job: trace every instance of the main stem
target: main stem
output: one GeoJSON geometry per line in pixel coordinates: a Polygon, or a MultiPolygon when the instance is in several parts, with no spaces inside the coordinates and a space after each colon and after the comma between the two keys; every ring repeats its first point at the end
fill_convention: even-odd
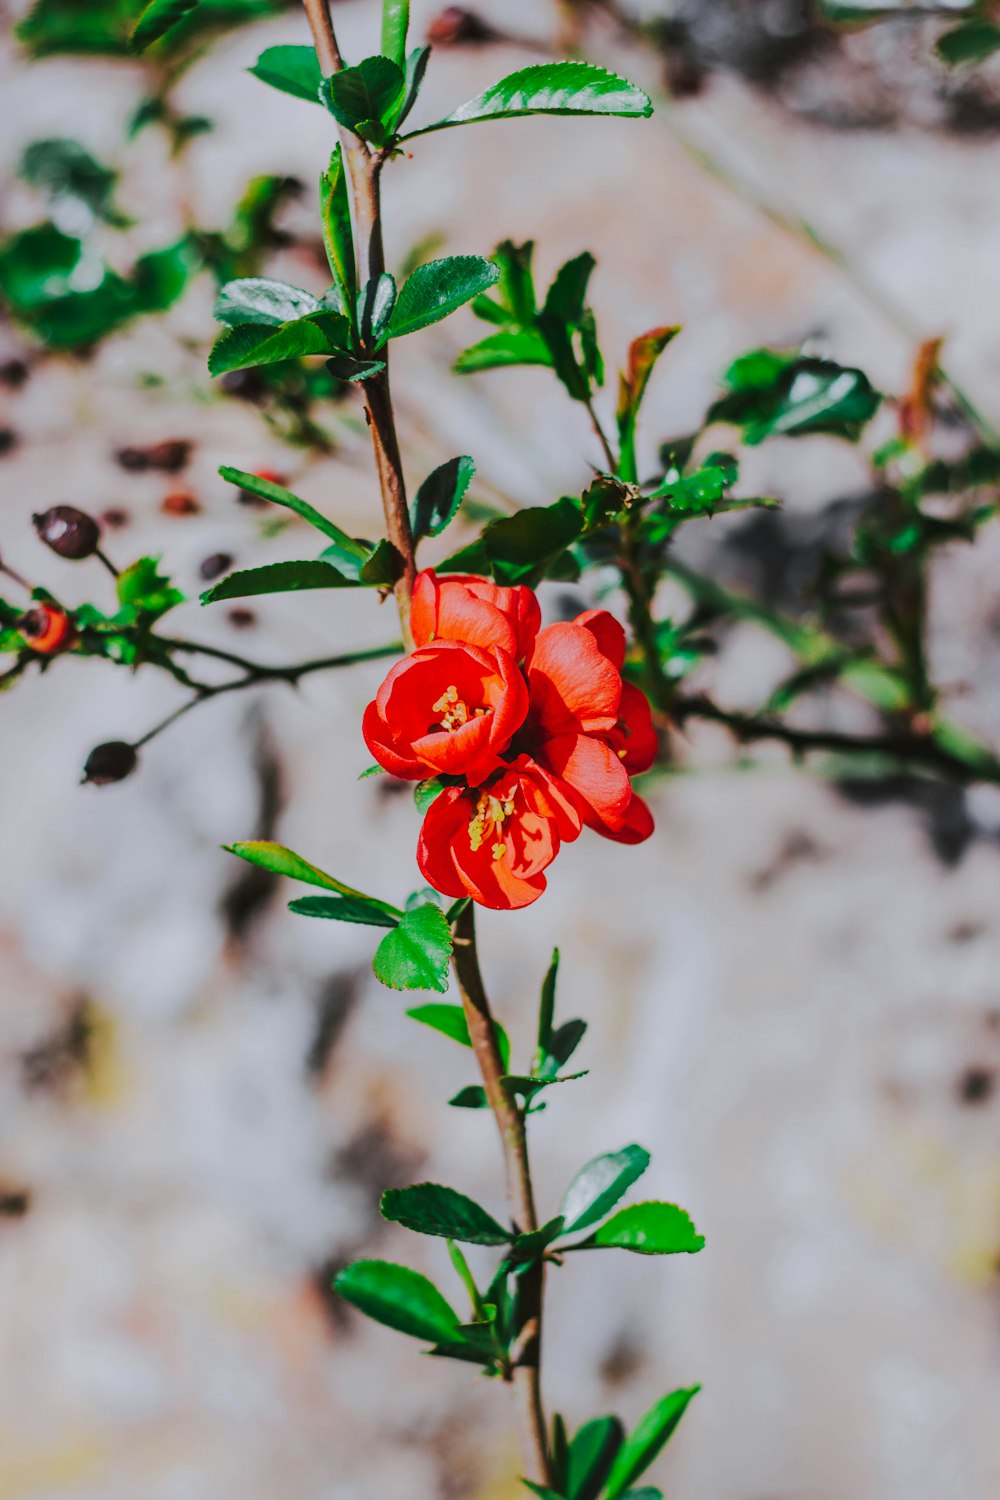
{"type": "MultiPolygon", "coordinates": [[[[504,1161],[508,1207],[514,1222],[523,1233],[538,1229],[528,1153],[524,1116],[503,1082],[504,1071],[495,1025],[479,967],[473,906],[470,901],[455,923],[454,965],[471,1043],[482,1076],[485,1093],[499,1132],[504,1161]]],[[[540,1368],[544,1283],[544,1266],[540,1259],[520,1279],[522,1325],[512,1376],[524,1476],[541,1486],[552,1483],[541,1391],[540,1368]]]]}
{"type": "MultiPolygon", "coordinates": [[[[411,597],[416,568],[403,471],[389,383],[388,343],[378,353],[387,368],[363,383],[367,420],[371,433],[388,539],[402,559],[402,573],[394,588],[405,646],[409,651],[413,645],[409,622],[411,597]]],[[[385,263],[381,220],[380,179],[384,157],[351,131],[341,128],[340,137],[351,183],[354,214],[354,231],[360,286],[384,273],[385,263]]],[[[322,73],[329,76],[345,67],[332,22],[329,0],[303,0],[322,73]]]]}

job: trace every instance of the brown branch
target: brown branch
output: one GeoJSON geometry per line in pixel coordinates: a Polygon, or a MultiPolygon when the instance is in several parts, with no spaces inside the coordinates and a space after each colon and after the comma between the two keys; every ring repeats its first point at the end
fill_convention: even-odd
{"type": "MultiPolygon", "coordinates": [[[[520,1232],[532,1232],[538,1227],[528,1155],[524,1116],[502,1081],[504,1073],[495,1026],[479,967],[473,908],[471,901],[456,920],[454,966],[472,1046],[482,1076],[485,1093],[498,1127],[504,1159],[508,1207],[520,1232]]],[[[520,1279],[520,1299],[523,1321],[513,1373],[519,1437],[525,1477],[542,1486],[552,1484],[544,1415],[541,1397],[540,1368],[544,1281],[544,1267],[540,1258],[520,1279]]]]}

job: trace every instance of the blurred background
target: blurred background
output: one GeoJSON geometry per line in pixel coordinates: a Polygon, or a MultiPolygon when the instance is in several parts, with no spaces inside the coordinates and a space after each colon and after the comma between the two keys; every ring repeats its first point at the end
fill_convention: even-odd
{"type": "MultiPolygon", "coordinates": [[[[405,1260],[446,1282],[446,1249],[380,1223],[379,1191],[425,1177],[452,1182],[499,1212],[499,1163],[492,1121],[444,1106],[472,1074],[468,1056],[404,1018],[405,1003],[370,976],[370,932],[291,917],[284,888],[220,851],[235,838],[276,837],[356,885],[394,899],[417,883],[411,798],[367,780],[359,714],[381,676],[378,664],[220,697],[151,743],[134,778],[107,789],[78,785],[81,762],[98,740],[137,738],[185,697],[164,675],[88,662],[23,679],[0,706],[0,1498],[30,1500],[514,1500],[521,1490],[505,1391],[356,1316],[329,1294],[331,1271],[360,1252],[405,1260]]],[[[691,1260],[580,1258],[552,1277],[546,1360],[547,1400],[573,1423],[612,1409],[631,1421],[665,1389],[705,1385],[656,1473],[677,1500],[988,1500],[1000,1491],[1000,918],[1000,796],[932,783],[845,783],[806,773],[774,746],[743,770],[724,730],[692,727],[682,770],[650,787],[658,832],[638,850],[585,838],[562,855],[537,906],[481,921],[485,968],[498,1013],[525,1051],[552,943],[563,950],[559,1010],[590,1020],[579,1064],[593,1071],[532,1122],[540,1198],[547,1208],[587,1157],[640,1139],[654,1152],[648,1192],[685,1204],[709,1243],[691,1260]]],[[[891,393],[905,389],[920,339],[942,334],[949,368],[992,421],[1000,422],[999,198],[1000,58],[957,72],[940,64],[921,16],[843,32],[795,0],[690,0],[616,8],[507,0],[469,20],[415,3],[416,33],[438,28],[423,108],[444,111],[517,66],[572,46],[644,83],[658,106],[651,122],[538,119],[428,137],[385,175],[389,264],[534,237],[543,278],[584,247],[599,257],[592,294],[609,354],[655,323],[685,324],[648,396],[645,452],[697,424],[727,363],[748,348],[811,340],[891,393]]],[[[48,353],[14,321],[0,322],[0,547],[5,562],[76,603],[110,584],[97,567],[66,568],[34,538],[29,514],[68,501],[102,515],[113,558],[156,552],[189,598],[170,628],[263,661],[291,661],[393,638],[388,609],[328,593],[198,609],[220,553],[244,566],[301,551],[299,523],[279,527],[216,476],[220,463],[275,472],[353,532],[377,531],[378,501],[357,400],[274,402],[244,379],[212,386],[204,370],[214,288],[202,275],[164,317],[127,320],[88,355],[48,353]]],[[[223,35],[170,86],[177,127],[125,135],[141,102],[164,92],[149,63],[55,54],[31,62],[11,40],[0,64],[4,235],[51,215],[67,234],[93,227],[99,252],[121,268],[198,224],[237,260],[248,182],[263,173],[290,179],[268,202],[268,275],[323,286],[311,186],[330,148],[329,120],[246,74],[264,46],[309,40],[297,7],[223,35]],[[22,166],[31,143],[71,136],[114,172],[98,212],[22,166]]],[[[449,364],[476,331],[467,312],[400,346],[393,380],[410,471],[472,452],[481,503],[541,504],[581,489],[599,456],[585,419],[542,370],[456,378],[449,364]]],[[[857,448],[822,438],[772,442],[746,458],[747,489],[783,499],[780,524],[725,517],[691,531],[690,556],[730,586],[789,601],[817,544],[872,480],[857,448]]],[[[994,745],[1000,740],[1000,541],[988,527],[974,546],[944,550],[932,576],[930,653],[956,720],[994,745]]],[[[731,707],[754,704],[789,670],[784,647],[749,623],[732,628],[711,668],[714,691],[731,707]]],[[[372,0],[340,0],[335,21],[349,57],[374,49],[372,0]]],[[[586,591],[547,584],[549,610],[587,607],[586,591]]]]}

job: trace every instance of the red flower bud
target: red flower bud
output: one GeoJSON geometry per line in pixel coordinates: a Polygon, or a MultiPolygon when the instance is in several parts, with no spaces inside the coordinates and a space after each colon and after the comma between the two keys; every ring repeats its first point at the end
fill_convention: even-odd
{"type": "Polygon", "coordinates": [[[96,520],[78,508],[68,505],[57,505],[40,514],[34,515],[32,519],[39,538],[62,558],[79,560],[92,556],[100,543],[100,529],[96,520]]]}
{"type": "Polygon", "coordinates": [[[18,620],[18,628],[31,650],[43,655],[53,655],[70,648],[76,640],[76,631],[71,619],[64,611],[46,603],[39,603],[18,620]]]}
{"type": "Polygon", "coordinates": [[[114,741],[99,744],[88,755],[84,768],[83,782],[97,785],[107,785],[123,780],[131,774],[138,762],[138,753],[132,745],[126,742],[114,741]]]}
{"type": "Polygon", "coordinates": [[[474,12],[460,6],[446,6],[428,25],[427,40],[430,45],[439,47],[484,44],[500,38],[501,34],[483,20],[474,12]]]}
{"type": "Polygon", "coordinates": [[[532,590],[524,586],[502,587],[478,576],[438,579],[433,570],[424,570],[415,579],[411,609],[411,628],[416,645],[421,646],[440,640],[458,640],[488,649],[501,647],[519,661],[530,651],[542,618],[537,598],[532,590]]]}

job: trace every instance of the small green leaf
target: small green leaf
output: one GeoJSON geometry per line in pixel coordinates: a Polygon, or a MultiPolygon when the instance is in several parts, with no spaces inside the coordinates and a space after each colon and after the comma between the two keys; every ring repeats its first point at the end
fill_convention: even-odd
{"type": "Polygon", "coordinates": [[[423,482],[417,492],[411,509],[411,521],[414,545],[425,536],[438,536],[453,519],[468,489],[475,471],[475,463],[470,456],[461,456],[450,460],[436,468],[423,482]]]}
{"type": "Polygon", "coordinates": [[[330,563],[320,559],[280,562],[250,569],[238,571],[225,578],[201,596],[201,603],[206,604],[238,598],[323,588],[356,587],[354,580],[347,577],[330,563]]]}
{"type": "Polygon", "coordinates": [[[445,1238],[463,1243],[498,1246],[510,1243],[514,1237],[513,1233],[504,1229],[486,1210],[469,1198],[452,1188],[432,1183],[424,1183],[401,1189],[391,1189],[382,1194],[381,1213],[388,1220],[399,1223],[416,1232],[445,1238]]]}
{"type": "Polygon", "coordinates": [[[433,1343],[448,1343],[457,1338],[461,1320],[434,1285],[425,1277],[409,1268],[383,1261],[365,1260],[351,1263],[335,1277],[333,1285],[338,1294],[370,1318],[405,1334],[433,1343]]]}
{"type": "Polygon", "coordinates": [[[302,857],[286,847],[270,841],[252,840],[222,846],[225,850],[250,863],[273,873],[336,892],[344,897],[367,901],[372,899],[311,864],[302,857]]]}
{"type": "Polygon", "coordinates": [[[617,1152],[598,1156],[585,1165],[573,1179],[562,1200],[560,1211],[565,1221],[565,1233],[571,1233],[597,1223],[643,1173],[649,1165],[649,1152],[639,1145],[630,1145],[617,1152]]]}
{"type": "Polygon", "coordinates": [[[291,510],[306,520],[320,532],[337,543],[338,547],[348,556],[357,560],[360,565],[370,556],[370,549],[347,535],[341,528],[320,513],[310,504],[282,486],[249,472],[224,465],[219,468],[220,476],[226,481],[263,499],[291,510]]]}
{"type": "Polygon", "coordinates": [[[774,435],[794,436],[822,432],[855,441],[882,401],[861,370],[841,366],[834,361],[759,349],[736,360],[724,377],[729,392],[710,408],[707,420],[731,422],[740,427],[747,445],[755,445],[774,435]]]}
{"type": "Polygon", "coordinates": [[[690,1388],[677,1390],[663,1397],[641,1418],[620,1449],[605,1487],[603,1500],[621,1500],[630,1485],[648,1469],[674,1432],[692,1399],[701,1390],[699,1385],[690,1388]]]}
{"type": "Polygon", "coordinates": [[[448,969],[453,943],[451,930],[445,914],[434,904],[428,903],[402,915],[398,926],[383,939],[377,948],[373,962],[374,973],[381,983],[392,989],[432,989],[444,993],[448,987],[448,969]]]}
{"type": "Polygon", "coordinates": [[[406,52],[406,42],[409,23],[409,0],[382,0],[381,41],[381,50],[383,55],[402,65],[406,52]]]}
{"type": "Polygon", "coordinates": [[[416,784],[414,788],[414,800],[416,808],[421,815],[425,814],[429,808],[445,788],[445,784],[439,778],[433,777],[416,784]]]}
{"type": "Polygon", "coordinates": [[[270,364],[309,355],[328,355],[344,352],[349,333],[348,320],[343,315],[320,311],[274,327],[266,327],[250,323],[232,328],[217,341],[209,355],[208,366],[210,375],[219,375],[233,370],[270,364]]]}
{"type": "MultiPolygon", "coordinates": [[[[408,1016],[468,1048],[472,1045],[464,1012],[462,1006],[432,1002],[406,1011],[408,1016]]],[[[494,1022],[502,1065],[505,1072],[509,1064],[510,1044],[508,1036],[499,1022],[494,1022]]]]}
{"type": "Polygon", "coordinates": [[[566,1062],[579,1045],[587,1029],[587,1022],[581,1019],[572,1019],[559,1026],[550,1036],[546,1053],[536,1070],[538,1076],[544,1078],[552,1078],[566,1062]]]}
{"type": "Polygon", "coordinates": [[[441,120],[405,135],[402,139],[481,120],[533,114],[650,116],[652,105],[647,95],[634,85],[598,66],[584,62],[560,61],[529,66],[512,73],[441,120]]]}
{"type": "Polygon", "coordinates": [[[219,291],[213,311],[216,320],[233,328],[242,324],[252,324],[276,327],[322,310],[319,299],[307,291],[284,283],[258,277],[230,280],[219,291]]]}
{"type": "Polygon", "coordinates": [[[534,365],[552,367],[553,361],[548,345],[540,332],[535,327],[521,330],[503,330],[489,336],[462,352],[454,362],[453,369],[458,373],[473,373],[495,368],[534,365]]]}
{"type": "Polygon", "coordinates": [[[452,1107],[481,1109],[488,1108],[488,1102],[484,1088],[480,1085],[470,1085],[462,1089],[452,1098],[448,1102],[452,1107]]]}
{"type": "Polygon", "coordinates": [[[417,267],[407,279],[400,290],[389,325],[389,337],[401,337],[437,322],[496,282],[499,274],[495,265],[481,256],[464,255],[443,258],[417,267]]]}
{"type": "Polygon", "coordinates": [[[261,54],[256,63],[249,71],[261,81],[292,96],[320,104],[319,91],[323,81],[323,77],[314,47],[301,45],[278,45],[266,49],[261,54]]]}
{"type": "Polygon", "coordinates": [[[650,1201],[629,1206],[621,1210],[600,1226],[584,1244],[585,1248],[621,1248],[643,1254],[698,1253],[704,1246],[704,1237],[698,1234],[688,1214],[676,1205],[662,1202],[650,1201]]]}
{"type": "Polygon", "coordinates": [[[548,1051],[553,1029],[556,989],[560,959],[560,952],[557,947],[553,949],[551,960],[542,983],[540,996],[536,1059],[539,1063],[548,1051]]]}
{"type": "Polygon", "coordinates": [[[405,566],[401,553],[384,537],[377,544],[367,557],[359,570],[358,579],[364,585],[391,588],[402,575],[405,566]]]}
{"type": "Polygon", "coordinates": [[[376,278],[370,279],[358,294],[357,320],[361,338],[366,347],[375,349],[381,346],[388,336],[389,323],[397,295],[396,282],[390,274],[383,272],[376,278]]]}
{"type": "Polygon", "coordinates": [[[938,40],[936,50],[941,59],[951,66],[963,66],[984,60],[1000,49],[1000,27],[986,18],[969,20],[958,26],[945,32],[938,40]]]}
{"type": "Polygon", "coordinates": [[[139,53],[159,39],[196,8],[200,0],[152,0],[142,12],[129,38],[129,47],[132,52],[139,53]]]}
{"type": "Polygon", "coordinates": [[[568,496],[547,507],[527,508],[489,523],[476,544],[453,555],[438,567],[440,572],[478,572],[487,566],[497,581],[506,585],[537,582],[582,531],[583,519],[579,504],[568,496]]]}
{"type": "Polygon", "coordinates": [[[596,1500],[624,1439],[624,1430],[618,1417],[606,1416],[591,1420],[578,1430],[568,1448],[566,1496],[568,1500],[596,1500]]]}
{"type": "MultiPolygon", "coordinates": [[[[339,144],[334,149],[327,169],[320,179],[320,202],[325,247],[335,284],[340,292],[343,304],[352,319],[356,317],[357,280],[350,210],[350,193],[342,149],[339,144]]],[[[356,322],[351,326],[356,332],[356,322]]]]}
{"type": "Polygon", "coordinates": [[[386,366],[384,361],[355,359],[353,356],[341,354],[333,357],[326,361],[326,370],[338,380],[351,381],[365,381],[385,370],[386,366]]]}
{"type": "Polygon", "coordinates": [[[341,70],[322,82],[321,97],[336,120],[347,129],[360,133],[358,129],[372,123],[386,125],[392,120],[404,90],[404,75],[400,66],[390,58],[376,55],[365,59],[355,66],[341,70]]]}
{"type": "Polygon", "coordinates": [[[159,558],[142,557],[121,572],[116,579],[116,591],[119,602],[124,606],[132,606],[141,614],[150,619],[158,618],[184,600],[184,595],[172,586],[168,577],[159,572],[159,558]]]}
{"type": "Polygon", "coordinates": [[[373,898],[339,896],[310,897],[297,898],[289,903],[289,910],[297,914],[317,918],[394,929],[403,914],[399,910],[373,898]]]}

